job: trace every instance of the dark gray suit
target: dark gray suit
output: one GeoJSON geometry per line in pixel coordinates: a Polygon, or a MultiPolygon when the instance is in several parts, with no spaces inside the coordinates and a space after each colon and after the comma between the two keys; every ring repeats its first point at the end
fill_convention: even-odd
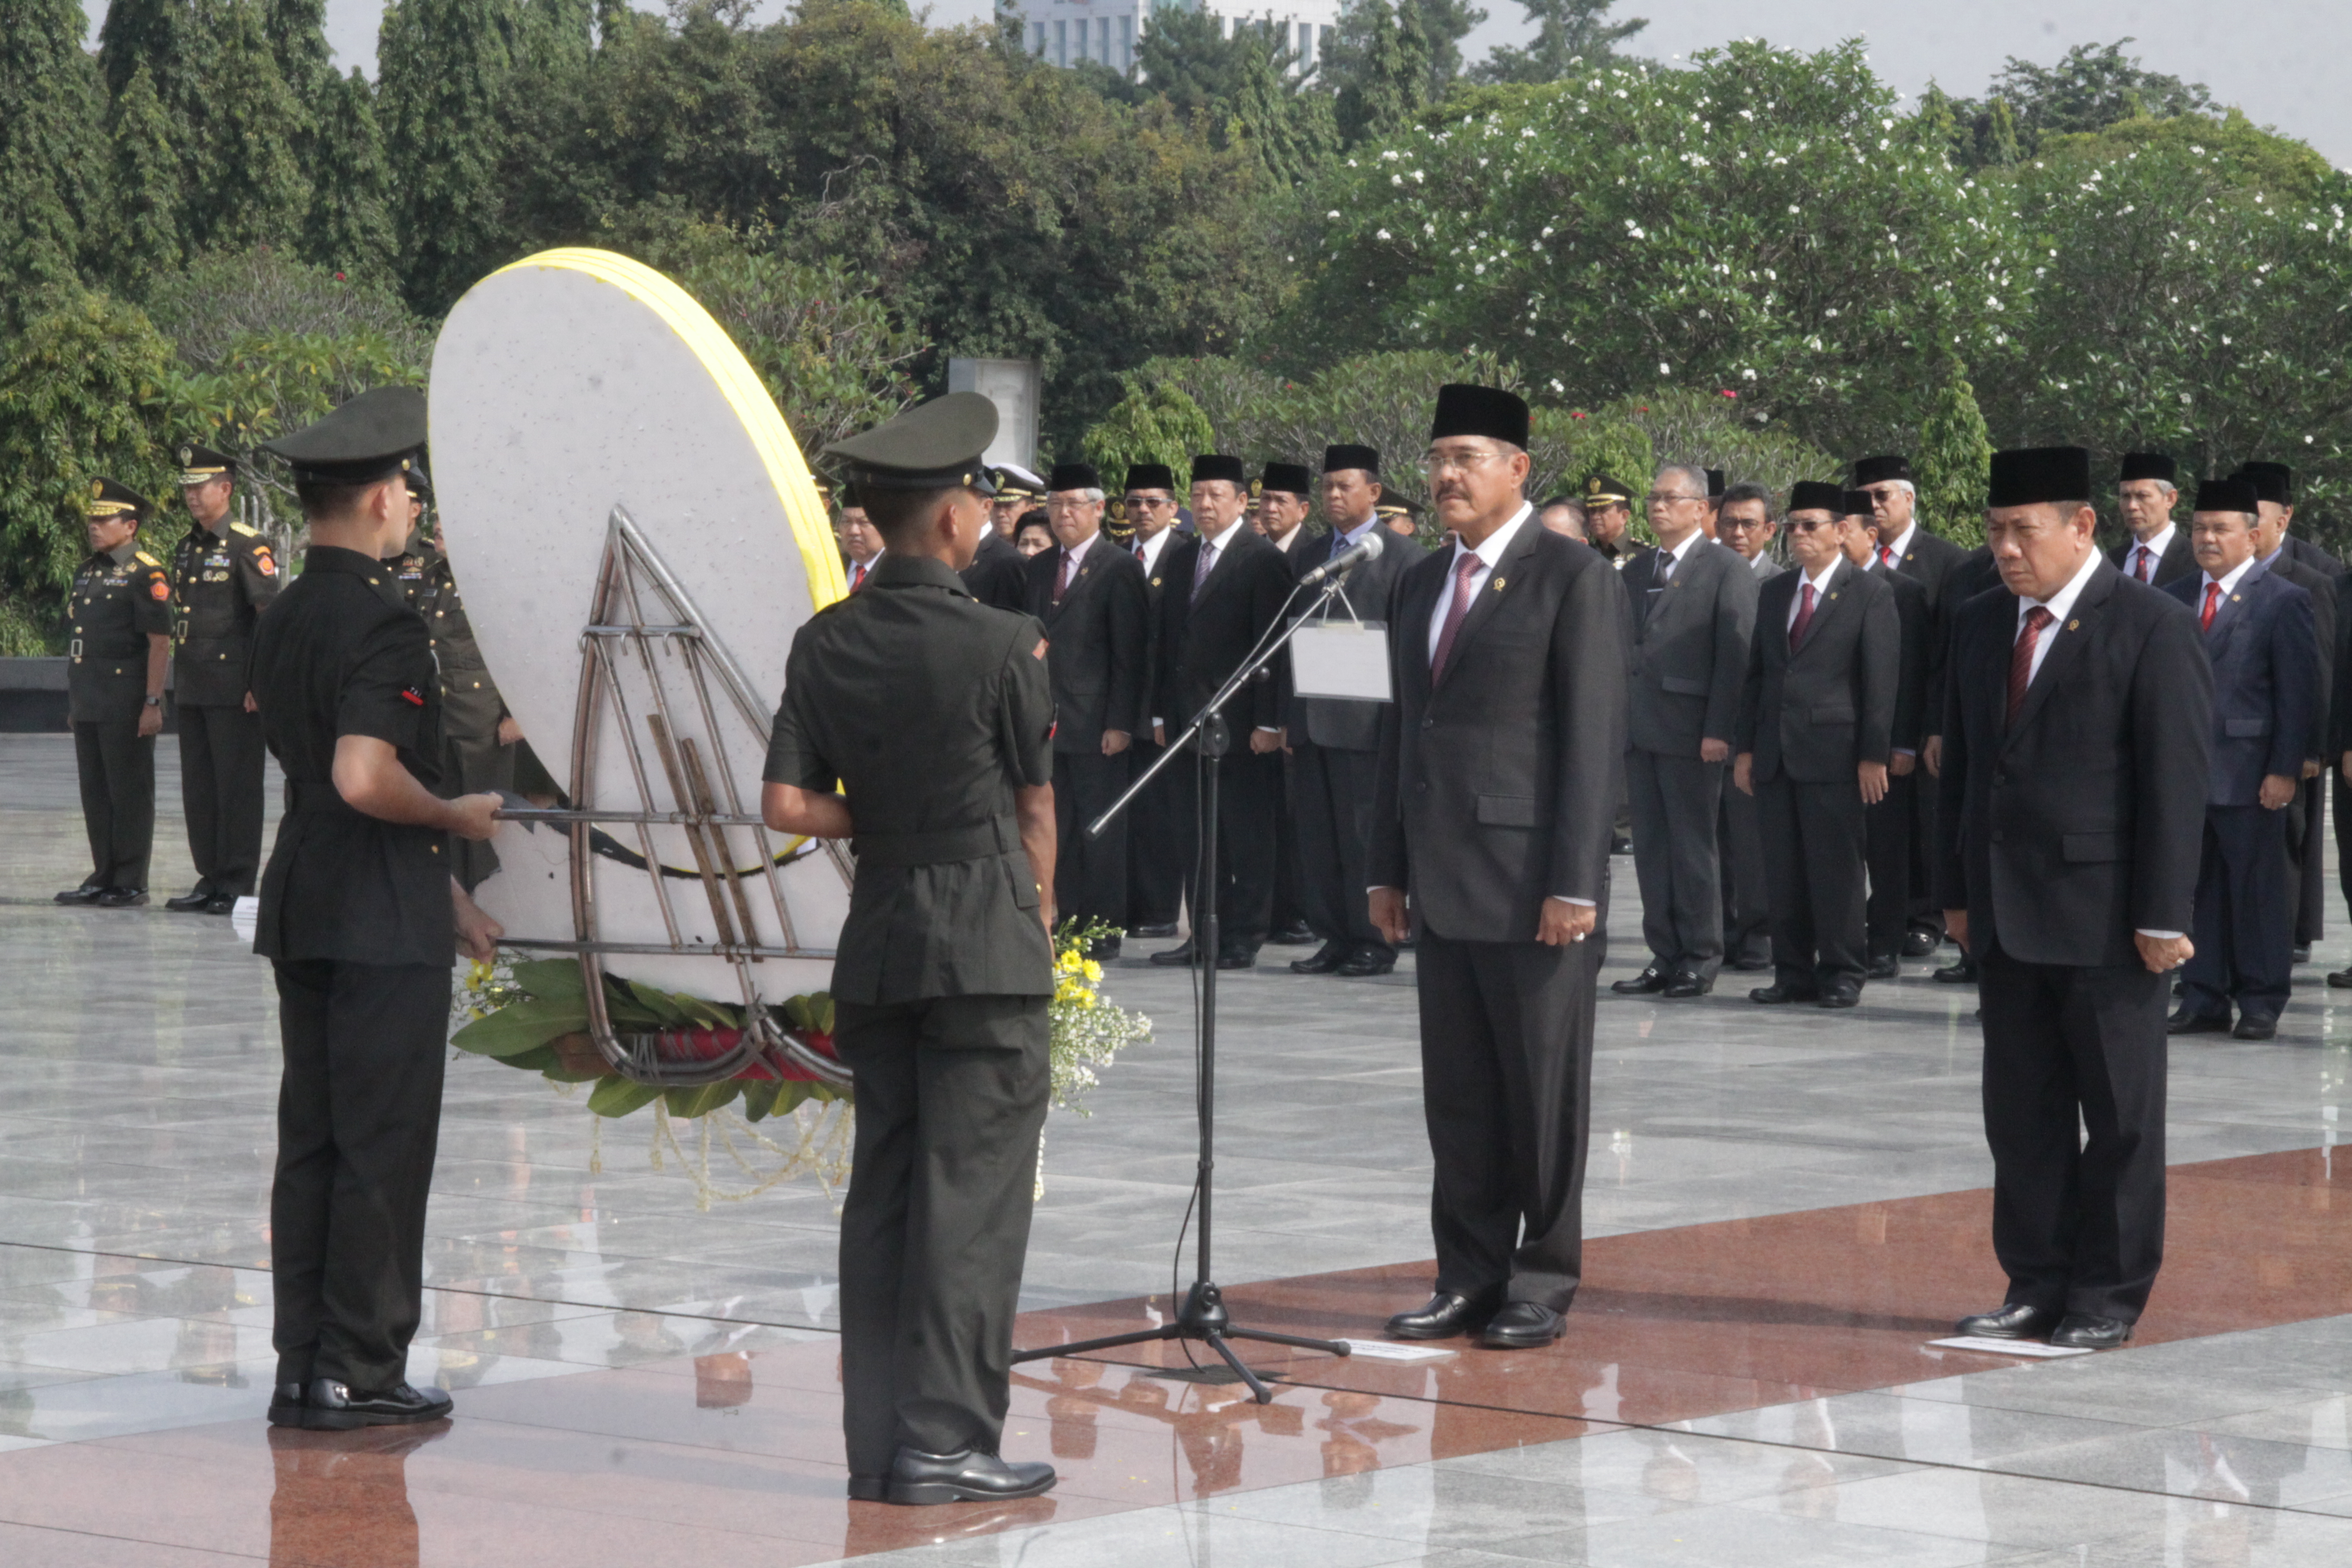
{"type": "MultiPolygon", "coordinates": [[[[1129,816],[1129,927],[1174,927],[1181,911],[1182,891],[1188,872],[1181,861],[1176,825],[1171,766],[1145,787],[1130,805],[1129,816]]],[[[1139,543],[1123,546],[1145,571],[1148,668],[1156,672],[1165,570],[1170,555],[1187,536],[1168,531],[1154,565],[1144,565],[1139,543]]],[[[1157,761],[1161,750],[1151,735],[1150,721],[1155,715],[1147,713],[1132,744],[1130,776],[1139,776],[1157,761]]],[[[1147,677],[1146,692],[1150,693],[1152,677],[1147,677]]]]}
{"type": "Polygon", "coordinates": [[[1526,512],[1472,600],[1441,674],[1433,681],[1429,634],[1454,596],[1456,551],[1440,551],[1412,565],[1397,583],[1390,616],[1394,702],[1384,710],[1370,880],[1408,891],[1423,934],[1417,952],[1425,1111],[1434,1165],[1433,1215],[1440,1292],[1494,1293],[1566,1310],[1581,1278],[1581,1187],[1586,1157],[1595,981],[1604,948],[1611,828],[1624,752],[1629,614],[1620,575],[1591,548],[1547,531],[1526,512]],[[1552,896],[1592,900],[1599,920],[1591,940],[1552,947],[1537,941],[1543,902],[1552,896]]]}
{"type": "Polygon", "coordinates": [[[1067,551],[1057,546],[1026,560],[1024,611],[1044,624],[1048,640],[1047,658],[1055,708],[1054,765],[1058,841],[1055,899],[1059,916],[1123,927],[1127,922],[1129,822],[1117,822],[1098,838],[1088,838],[1084,828],[1126,790],[1133,752],[1105,756],[1100,746],[1106,731],[1133,734],[1145,728],[1150,652],[1144,574],[1138,561],[1099,534],[1083,552],[1057,605],[1054,596],[1067,551]]]}
{"type": "Polygon", "coordinates": [[[1736,552],[1695,534],[1677,561],[1658,548],[1643,551],[1622,573],[1635,625],[1629,675],[1629,746],[1626,763],[1634,858],[1643,904],[1643,935],[1660,971],[1712,982],[1724,959],[1721,895],[1714,831],[1726,765],[1701,758],[1704,742],[1732,742],[1757,612],[1758,578],[1736,552]]]}
{"type": "MultiPolygon", "coordinates": [[[[1878,803],[1865,807],[1866,864],[1869,882],[1866,908],[1866,948],[1871,960],[1899,958],[1903,940],[1914,911],[1930,902],[1922,837],[1935,819],[1919,805],[1921,771],[1895,775],[1890,765],[1887,793],[1878,803]]],[[[1892,751],[1917,754],[1932,716],[1927,708],[1935,629],[1927,593],[1917,581],[1874,561],[1866,570],[1892,591],[1902,634],[1891,742],[1892,751]]]]}
{"type": "MultiPolygon", "coordinates": [[[[2198,572],[2186,525],[2175,523],[2172,536],[2154,565],[2152,577],[2148,581],[2151,586],[2164,587],[2181,577],[2194,574],[2198,572]]],[[[2127,541],[2109,552],[2109,561],[2127,576],[2136,575],[2126,566],[2136,547],[2136,541],[2127,541]]]]}
{"type": "MultiPolygon", "coordinates": [[[[1722,790],[1718,830],[1718,853],[1723,889],[1724,941],[1727,961],[1744,967],[1758,967],[1770,962],[1769,928],[1770,910],[1760,821],[1755,797],[1727,785],[1722,790]]],[[[1749,566],[1759,586],[1789,569],[1760,552],[1749,566]]]]}
{"type": "MultiPolygon", "coordinates": [[[[1922,739],[1936,732],[1941,711],[1939,700],[1950,616],[1958,601],[1954,575],[1969,558],[1969,551],[1928,531],[1924,523],[1916,523],[1901,554],[1892,564],[1895,574],[1918,584],[1924,592],[1927,618],[1923,707],[1918,732],[1922,739]]],[[[1907,891],[1906,924],[1942,939],[1943,913],[1934,906],[1930,888],[1932,877],[1927,848],[1938,836],[1935,790],[1918,785],[1914,777],[1890,780],[1890,796],[1905,795],[1910,821],[1906,848],[1907,891]]],[[[1872,950],[1878,951],[1874,933],[1872,950]]]]}
{"type": "Polygon", "coordinates": [[[2295,801],[2285,809],[2285,830],[2294,943],[2304,946],[2317,942],[2324,933],[2325,882],[2322,848],[2327,783],[2326,763],[2333,723],[2332,706],[2339,573],[2314,568],[2283,547],[2263,569],[2301,587],[2310,595],[2315,635],[2319,655],[2319,676],[2312,704],[2312,738],[2307,760],[2321,761],[2321,773],[2302,783],[2295,801]]]}

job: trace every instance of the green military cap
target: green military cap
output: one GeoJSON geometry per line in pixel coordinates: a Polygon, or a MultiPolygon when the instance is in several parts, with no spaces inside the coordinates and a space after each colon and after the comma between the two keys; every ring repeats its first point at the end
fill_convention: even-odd
{"type": "Polygon", "coordinates": [[[1615,504],[1632,505],[1632,493],[1629,487],[1609,476],[1596,473],[1586,478],[1580,499],[1589,509],[1598,509],[1615,504]]]}
{"type": "Polygon", "coordinates": [[[407,471],[406,486],[411,495],[429,504],[434,500],[434,490],[428,469],[421,455],[412,463],[407,471]]]}
{"type": "Polygon", "coordinates": [[[426,401],[424,393],[413,387],[385,386],[362,393],[315,423],[262,447],[289,462],[296,480],[332,484],[365,484],[417,469],[427,437],[426,401]]]}
{"type": "Polygon", "coordinates": [[[174,455],[182,471],[178,481],[182,487],[198,486],[233,472],[234,463],[229,457],[205,446],[191,442],[184,442],[176,447],[174,455]]]}
{"type": "Polygon", "coordinates": [[[125,514],[131,514],[142,521],[153,511],[153,505],[148,499],[128,487],[110,479],[101,478],[92,480],[85,510],[86,517],[92,520],[119,517],[125,514]]]}
{"type": "Polygon", "coordinates": [[[830,444],[824,451],[852,465],[851,484],[858,489],[928,490],[962,488],[992,497],[995,480],[981,457],[997,434],[998,417],[994,405],[980,394],[958,392],[926,402],[870,430],[830,444]]]}

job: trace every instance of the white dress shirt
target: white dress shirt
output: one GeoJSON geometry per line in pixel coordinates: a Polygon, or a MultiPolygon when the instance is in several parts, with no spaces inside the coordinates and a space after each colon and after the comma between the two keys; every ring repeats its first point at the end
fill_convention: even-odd
{"type": "Polygon", "coordinates": [[[1893,563],[1900,563],[1905,557],[1916,532],[1917,526],[1915,521],[1894,541],[1885,543],[1882,548],[1892,552],[1893,562],[1889,563],[1885,554],[1880,555],[1881,563],[1889,565],[1891,570],[1893,563]]]}
{"type": "Polygon", "coordinates": [[[2177,531],[2177,525],[2168,521],[2163,530],[2148,541],[2135,543],[2126,556],[2123,568],[2127,575],[2138,578],[2140,559],[2144,554],[2147,560],[2147,581],[2152,584],[2154,576],[2177,531]]]}
{"type": "Polygon", "coordinates": [[[1790,607],[1785,626],[1793,628],[1804,601],[1802,586],[1810,584],[1813,591],[1813,610],[1818,616],[1826,599],[1828,586],[1841,564],[1848,564],[1842,554],[1833,557],[1817,576],[1806,576],[1801,579],[1800,592],[1791,595],[1790,607]]]}
{"type": "Polygon", "coordinates": [[[1139,558],[1148,577],[1156,569],[1158,562],[1174,531],[1169,527],[1140,542],[1139,558]]]}

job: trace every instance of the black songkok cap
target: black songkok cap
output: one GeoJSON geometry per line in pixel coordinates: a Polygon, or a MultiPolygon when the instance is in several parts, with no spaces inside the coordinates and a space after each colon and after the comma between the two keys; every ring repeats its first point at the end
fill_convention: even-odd
{"type": "Polygon", "coordinates": [[[1712,500],[1719,500],[1726,492],[1726,476],[1723,469],[1709,468],[1704,470],[1707,484],[1707,498],[1712,500]]]}
{"type": "Polygon", "coordinates": [[[2246,461],[2241,463],[2233,477],[2249,480],[2252,485],[2259,500],[2284,507],[2293,505],[2293,472],[2286,465],[2265,461],[2246,461]]]}
{"type": "Polygon", "coordinates": [[[1270,462],[1264,467],[1262,481],[1262,489],[1287,492],[1305,499],[1312,495],[1313,477],[1307,466],[1294,463],[1270,462]]]}
{"type": "Polygon", "coordinates": [[[1464,384],[1445,384],[1439,388],[1430,440],[1465,436],[1492,438],[1524,449],[1529,443],[1530,416],[1528,405],[1515,395],[1500,389],[1464,384]]]}
{"type": "Polygon", "coordinates": [[[1102,489],[1100,476],[1094,465],[1083,462],[1066,462],[1054,465],[1046,485],[1048,492],[1056,492],[1102,489]]]}
{"type": "Polygon", "coordinates": [[[1248,484],[1245,468],[1241,458],[1232,456],[1210,454],[1194,456],[1189,478],[1193,484],[1210,480],[1223,480],[1232,483],[1239,489],[1246,491],[1248,484]]]}
{"type": "Polygon", "coordinates": [[[986,497],[994,494],[993,474],[980,459],[998,431],[998,416],[994,405],[982,395],[958,391],[922,404],[868,431],[829,444],[824,451],[851,464],[850,485],[858,493],[885,490],[913,491],[970,489],[986,497]]]}
{"type": "Polygon", "coordinates": [[[1328,445],[1324,455],[1323,470],[1326,474],[1350,469],[1361,470],[1376,476],[1380,470],[1380,456],[1376,449],[1368,446],[1349,444],[1328,445]]]}
{"type": "Polygon", "coordinates": [[[2155,479],[2169,484],[2177,484],[2178,468],[2174,458],[2163,453],[2137,452],[2125,454],[2121,461],[2118,484],[2141,479],[2155,479]]]}
{"type": "Polygon", "coordinates": [[[143,495],[110,479],[100,478],[92,481],[85,513],[88,519],[115,518],[129,513],[142,521],[153,512],[152,503],[143,495]]]}
{"type": "Polygon", "coordinates": [[[1788,511],[1812,510],[1826,511],[1834,516],[1845,516],[1846,490],[1843,485],[1820,481],[1798,481],[1791,489],[1788,511]]]}
{"type": "Polygon", "coordinates": [[[1986,507],[1995,509],[2048,502],[2087,502],[2092,492],[2089,452],[2079,446],[2003,450],[1992,454],[1986,507]]]}
{"type": "Polygon", "coordinates": [[[2200,512],[2228,512],[2256,514],[2261,495],[2258,484],[2249,476],[2242,474],[2224,478],[2209,478],[2200,480],[2191,510],[2200,512]]]}
{"type": "Polygon", "coordinates": [[[371,484],[415,468],[428,436],[425,394],[410,386],[383,386],[363,392],[313,424],[262,447],[289,462],[296,481],[351,485],[371,484]]]}
{"type": "Polygon", "coordinates": [[[1859,489],[1887,481],[1914,481],[1914,476],[1906,456],[1898,454],[1884,454],[1857,460],[1853,467],[1854,487],[1859,489]]]}
{"type": "Polygon", "coordinates": [[[1874,506],[1872,496],[1867,490],[1858,489],[1844,490],[1843,515],[1867,517],[1874,515],[1874,506]]]}
{"type": "Polygon", "coordinates": [[[1168,465],[1158,463],[1136,463],[1127,468],[1125,488],[1129,492],[1155,489],[1173,492],[1177,486],[1171,469],[1168,465]]]}
{"type": "Polygon", "coordinates": [[[184,487],[200,485],[232,472],[234,466],[233,459],[215,449],[194,442],[184,442],[175,450],[174,455],[182,471],[178,482],[184,487]]]}

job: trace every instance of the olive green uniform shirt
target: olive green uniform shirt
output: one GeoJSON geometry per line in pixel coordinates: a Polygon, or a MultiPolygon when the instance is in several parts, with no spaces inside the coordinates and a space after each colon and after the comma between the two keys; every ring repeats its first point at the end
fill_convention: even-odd
{"type": "Polygon", "coordinates": [[[280,587],[278,566],[267,538],[245,522],[225,518],[218,534],[200,523],[194,524],[173,552],[173,582],[179,636],[173,664],[174,696],[178,705],[241,708],[247,693],[251,639],[261,610],[272,601],[280,587]]]}
{"type": "Polygon", "coordinates": [[[139,547],[136,538],[111,552],[89,555],[77,571],[69,604],[68,685],[69,721],[74,723],[137,721],[144,705],[150,637],[169,632],[169,582],[163,564],[139,547]]]}

